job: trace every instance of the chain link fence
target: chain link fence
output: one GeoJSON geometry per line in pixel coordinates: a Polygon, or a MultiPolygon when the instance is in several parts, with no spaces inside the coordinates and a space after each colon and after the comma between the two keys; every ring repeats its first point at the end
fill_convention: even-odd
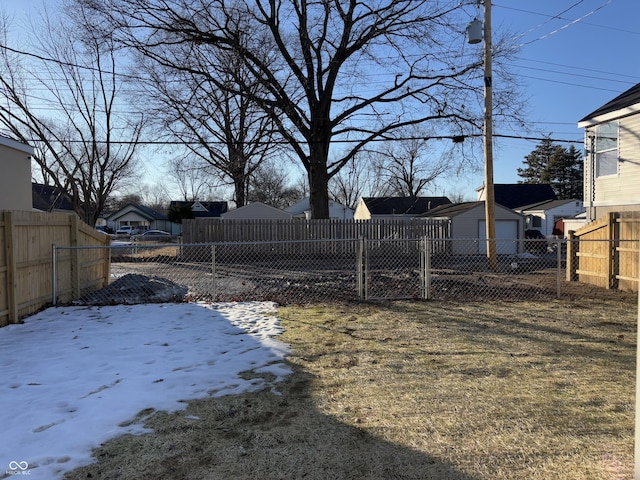
{"type": "Polygon", "coordinates": [[[52,298],[54,304],[63,298],[69,298],[69,288],[75,288],[74,302],[89,305],[123,304],[176,301],[274,301],[283,304],[340,301],[397,299],[474,300],[492,299],[517,300],[576,298],[598,295],[619,295],[620,292],[578,282],[580,269],[567,260],[567,240],[548,240],[496,241],[497,268],[490,268],[486,255],[486,241],[479,239],[388,239],[380,240],[352,239],[348,240],[191,244],[168,244],[118,243],[109,247],[109,284],[102,286],[91,283],[82,284],[69,264],[55,259],[73,256],[92,258],[99,247],[54,247],[54,276],[52,298]],[[574,269],[568,274],[568,265],[574,269]]]}

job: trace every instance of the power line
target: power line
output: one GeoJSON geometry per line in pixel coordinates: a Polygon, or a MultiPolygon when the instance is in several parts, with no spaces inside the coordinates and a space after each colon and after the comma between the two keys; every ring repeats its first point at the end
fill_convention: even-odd
{"type": "Polygon", "coordinates": [[[525,78],[536,80],[549,82],[558,84],[569,85],[575,87],[587,88],[602,91],[612,92],[618,94],[620,93],[620,90],[612,89],[601,87],[597,87],[593,86],[576,84],[575,82],[562,81],[556,80],[552,80],[545,78],[531,76],[525,75],[520,75],[520,77],[525,78]]]}
{"type": "MultiPolygon", "coordinates": [[[[534,15],[543,16],[560,20],[573,22],[573,19],[557,16],[526,10],[504,5],[498,5],[494,4],[493,6],[495,7],[527,14],[534,15]]],[[[585,22],[584,20],[580,20],[581,24],[614,31],[622,33],[630,34],[635,35],[640,35],[640,31],[636,31],[624,29],[607,25],[603,25],[589,22],[585,22]]],[[[583,18],[592,14],[593,12],[601,9],[608,5],[612,1],[610,0],[606,4],[602,5],[583,17],[583,18]]]]}
{"type": "MultiPolygon", "coordinates": [[[[412,141],[413,140],[447,140],[456,143],[461,143],[467,138],[478,138],[483,136],[482,132],[477,134],[453,135],[437,135],[426,137],[422,136],[390,137],[372,139],[368,142],[412,141]]],[[[118,141],[112,140],[108,143],[122,145],[165,146],[194,146],[201,145],[201,142],[194,141],[192,142],[177,140],[151,140],[129,141],[118,141]]],[[[553,138],[546,136],[530,136],[499,134],[494,134],[492,137],[508,139],[517,139],[531,141],[542,141],[549,140],[555,143],[584,144],[583,140],[553,138]]],[[[341,144],[360,143],[365,139],[334,139],[331,143],[341,144]]],[[[227,142],[217,140],[213,140],[206,143],[210,144],[223,145],[227,142]]],[[[281,141],[273,141],[268,143],[285,145],[291,143],[282,139],[281,141]]],[[[76,144],[85,142],[81,140],[66,140],[66,143],[76,144]]],[[[27,139],[26,142],[36,143],[38,139],[27,139]]],[[[95,142],[100,144],[108,142],[106,141],[95,140],[95,142]]],[[[266,143],[268,142],[254,142],[257,143],[266,143]]]]}

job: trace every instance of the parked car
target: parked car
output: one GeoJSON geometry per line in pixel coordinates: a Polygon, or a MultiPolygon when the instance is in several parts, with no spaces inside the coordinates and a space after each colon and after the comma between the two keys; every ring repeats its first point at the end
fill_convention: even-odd
{"type": "Polygon", "coordinates": [[[132,226],[126,225],[122,226],[116,230],[116,235],[137,235],[140,233],[139,229],[132,226]]]}
{"type": "Polygon", "coordinates": [[[541,231],[533,229],[529,229],[524,232],[525,243],[525,247],[526,251],[542,253],[547,251],[547,239],[545,235],[541,231]]]}
{"type": "Polygon", "coordinates": [[[176,237],[167,232],[159,230],[147,230],[139,235],[135,236],[134,240],[139,241],[152,241],[167,242],[174,241],[176,237]]]}
{"type": "Polygon", "coordinates": [[[111,235],[115,234],[115,232],[112,227],[106,226],[98,226],[94,227],[99,231],[106,234],[111,235]]]}

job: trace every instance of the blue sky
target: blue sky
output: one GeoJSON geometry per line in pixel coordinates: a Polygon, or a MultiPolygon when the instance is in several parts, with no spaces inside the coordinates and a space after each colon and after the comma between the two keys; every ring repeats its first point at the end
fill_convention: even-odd
{"type": "MultiPolygon", "coordinates": [[[[582,140],[583,130],[576,125],[579,120],[640,81],[640,26],[637,21],[640,16],[640,3],[636,0],[531,0],[516,2],[500,0],[493,4],[493,27],[513,30],[523,35],[519,40],[523,46],[513,67],[525,87],[525,93],[530,96],[530,120],[534,129],[542,135],[550,134],[553,139],[582,140]]],[[[512,183],[519,179],[516,172],[526,155],[534,149],[538,142],[516,139],[512,140],[496,139],[495,183],[512,183]]],[[[519,135],[517,131],[499,131],[495,133],[519,135]]],[[[582,144],[575,144],[582,150],[582,144]]]]}
{"type": "MultiPolygon", "coordinates": [[[[515,35],[522,47],[512,67],[523,86],[523,94],[529,98],[529,120],[534,133],[496,128],[495,135],[543,137],[548,134],[554,139],[582,141],[583,130],[577,128],[577,121],[640,81],[640,1],[631,0],[494,0],[492,22],[494,31],[507,30],[515,35]]],[[[494,144],[494,183],[514,183],[518,181],[517,168],[521,167],[524,157],[534,149],[539,142],[520,138],[496,138],[494,144]]],[[[483,172],[443,185],[444,193],[464,193],[470,200],[475,197],[474,189],[483,183],[483,172]]],[[[7,11],[16,15],[16,22],[40,7],[43,0],[0,0],[0,4],[7,11]]],[[[481,19],[483,11],[480,6],[476,12],[481,19]]],[[[581,150],[583,144],[575,144],[581,150]]],[[[475,9],[466,7],[471,13],[475,9]]]]}

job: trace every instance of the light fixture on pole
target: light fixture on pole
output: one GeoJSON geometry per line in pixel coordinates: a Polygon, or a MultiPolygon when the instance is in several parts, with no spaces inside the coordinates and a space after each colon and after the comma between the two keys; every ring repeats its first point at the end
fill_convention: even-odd
{"type": "MultiPolygon", "coordinates": [[[[485,202],[486,246],[487,256],[490,270],[497,271],[497,263],[495,217],[495,197],[493,175],[493,145],[492,112],[492,53],[491,30],[491,0],[484,0],[484,124],[483,128],[484,146],[484,162],[485,178],[484,182],[485,202]]],[[[476,44],[482,42],[482,23],[476,18],[467,25],[468,40],[470,44],[476,44]]]]}
{"type": "Polygon", "coordinates": [[[481,42],[483,37],[482,29],[483,25],[481,21],[476,18],[474,18],[467,26],[468,44],[476,44],[481,42]]]}

